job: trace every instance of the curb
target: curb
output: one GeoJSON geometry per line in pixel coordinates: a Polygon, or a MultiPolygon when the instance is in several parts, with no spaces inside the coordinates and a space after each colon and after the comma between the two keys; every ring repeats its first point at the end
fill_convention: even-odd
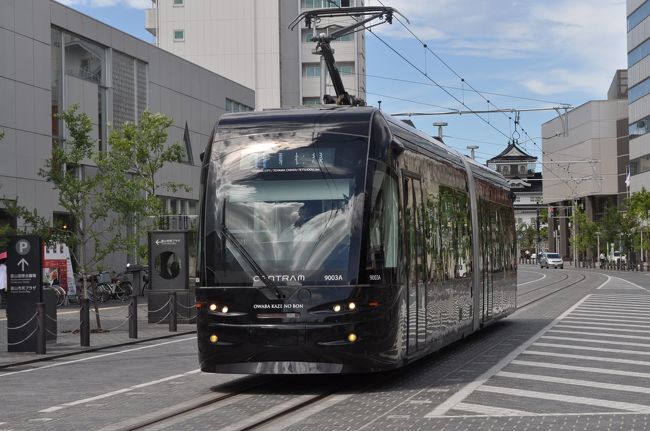
{"type": "Polygon", "coordinates": [[[112,348],[133,345],[151,341],[171,338],[182,335],[195,334],[196,330],[191,331],[178,332],[167,335],[160,336],[149,338],[145,338],[127,342],[97,347],[92,347],[82,350],[64,353],[18,362],[2,365],[0,365],[0,370],[25,365],[52,360],[81,354],[94,352],[112,348]]]}

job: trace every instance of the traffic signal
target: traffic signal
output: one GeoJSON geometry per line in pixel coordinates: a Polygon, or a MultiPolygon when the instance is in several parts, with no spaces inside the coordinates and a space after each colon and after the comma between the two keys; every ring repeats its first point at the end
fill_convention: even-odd
{"type": "Polygon", "coordinates": [[[557,208],[555,207],[549,207],[549,217],[555,217],[557,214],[557,208]]]}

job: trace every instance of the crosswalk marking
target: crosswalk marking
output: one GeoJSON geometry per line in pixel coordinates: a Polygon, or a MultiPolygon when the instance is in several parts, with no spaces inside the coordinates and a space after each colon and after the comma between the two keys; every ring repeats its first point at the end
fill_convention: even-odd
{"type": "MultiPolygon", "coordinates": [[[[547,332],[552,333],[557,333],[579,335],[583,335],[603,337],[612,337],[624,339],[649,340],[650,340],[650,337],[643,336],[637,335],[628,335],[609,333],[604,333],[602,332],[598,333],[581,331],[565,330],[559,330],[553,329],[547,332]]],[[[643,343],[639,345],[646,345],[650,346],[650,344],[643,343]]],[[[601,340],[592,340],[594,341],[599,341],[601,340]]],[[[590,338],[589,341],[592,341],[590,338]]]]}
{"type": "Polygon", "coordinates": [[[542,382],[547,383],[554,383],[585,387],[628,392],[646,394],[650,394],[650,388],[645,387],[608,383],[598,382],[586,380],[556,377],[547,375],[540,375],[524,373],[519,373],[502,371],[502,372],[497,373],[497,376],[516,379],[542,382]]]}
{"type": "MultiPolygon", "coordinates": [[[[557,336],[553,336],[549,335],[541,337],[542,338],[547,339],[568,341],[585,342],[614,345],[632,346],[639,347],[650,347],[650,344],[646,343],[623,342],[604,340],[584,338],[569,337],[557,336]]],[[[562,332],[560,331],[553,331],[556,332],[562,332]]]]}
{"type": "Polygon", "coordinates": [[[619,312],[623,312],[630,315],[634,315],[638,314],[643,315],[647,315],[647,311],[648,307],[641,307],[634,309],[629,308],[625,307],[614,307],[616,306],[609,307],[601,306],[603,307],[589,306],[581,306],[578,310],[585,311],[596,311],[619,312]]]}
{"type": "MultiPolygon", "coordinates": [[[[591,323],[586,326],[571,324],[560,324],[555,326],[555,328],[581,329],[596,330],[603,330],[619,332],[634,333],[650,333],[650,329],[648,330],[633,329],[623,328],[613,328],[606,326],[601,326],[605,324],[595,324],[591,323]]],[[[632,336],[633,339],[637,337],[632,336]]],[[[598,333],[597,335],[603,335],[598,333]]],[[[616,334],[612,334],[613,337],[616,334]]]]}
{"type": "Polygon", "coordinates": [[[516,416],[531,415],[532,413],[524,411],[511,409],[502,408],[462,402],[456,405],[453,410],[465,411],[479,414],[483,415],[496,416],[516,416]]]}
{"type": "Polygon", "coordinates": [[[515,360],[510,363],[516,365],[528,366],[535,367],[553,369],[558,369],[572,371],[577,371],[591,373],[622,376],[646,378],[650,379],[650,373],[637,372],[617,370],[606,368],[575,366],[553,363],[541,362],[522,360],[515,360]]]}
{"type": "Polygon", "coordinates": [[[580,311],[576,311],[571,314],[574,316],[578,315],[591,316],[609,316],[613,317],[626,318],[629,320],[650,321],[650,317],[643,317],[631,316],[628,314],[623,314],[615,312],[600,312],[580,311]]]}
{"type": "Polygon", "coordinates": [[[573,396],[556,393],[551,393],[517,389],[485,385],[478,388],[477,391],[481,392],[494,393],[513,396],[539,399],[567,403],[579,404],[633,412],[646,414],[650,413],[650,406],[640,404],[614,401],[594,398],[573,396]]]}
{"type": "Polygon", "coordinates": [[[604,324],[610,326],[625,327],[650,328],[650,325],[629,324],[621,323],[609,323],[612,322],[625,322],[625,320],[605,319],[571,317],[567,317],[564,321],[572,323],[589,324],[595,324],[593,325],[604,324]]]}
{"type": "Polygon", "coordinates": [[[582,346],[578,346],[574,344],[569,344],[549,343],[539,342],[534,344],[535,346],[552,347],[565,349],[582,350],[595,351],[612,353],[623,354],[629,354],[645,356],[650,356],[650,352],[632,350],[622,349],[616,349],[596,347],[582,346]]]}
{"type": "Polygon", "coordinates": [[[598,361],[602,362],[626,364],[633,365],[646,366],[650,367],[650,361],[646,361],[617,358],[612,358],[600,356],[594,356],[563,353],[529,350],[521,353],[524,355],[532,355],[552,357],[572,359],[577,359],[585,361],[598,361]]]}
{"type": "MultiPolygon", "coordinates": [[[[645,292],[630,295],[622,291],[620,294],[588,295],[505,358],[510,360],[503,365],[503,360],[427,414],[424,418],[498,416],[532,416],[564,413],[560,412],[531,412],[509,408],[507,399],[521,397],[570,404],[603,408],[602,414],[620,414],[633,413],[650,414],[650,401],[645,402],[650,392],[650,360],[638,360],[650,355],[650,296],[645,292]],[[592,394],[602,390],[640,394],[643,398],[631,398],[632,402],[643,399],[642,403],[614,401],[597,397],[568,395],[562,394],[576,387],[588,388],[592,394]],[[493,401],[479,402],[473,392],[500,394],[498,406],[489,405],[493,401]],[[607,364],[625,364],[637,367],[625,369],[612,369],[607,364]],[[527,381],[536,390],[516,389],[523,386],[515,381],[527,381]],[[544,362],[544,358],[558,358],[560,363],[544,362]],[[616,377],[628,377],[626,384],[618,383],[616,377]]],[[[574,414],[576,407],[568,409],[567,414],[574,414]]]]}

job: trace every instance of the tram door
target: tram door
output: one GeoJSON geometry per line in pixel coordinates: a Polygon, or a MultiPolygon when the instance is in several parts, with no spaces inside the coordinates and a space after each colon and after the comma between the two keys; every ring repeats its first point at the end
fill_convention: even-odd
{"type": "Polygon", "coordinates": [[[426,302],[424,251],[423,203],[420,177],[405,173],[403,177],[404,218],[405,258],[407,275],[408,309],[408,335],[407,354],[410,355],[424,347],[426,339],[426,302]]]}

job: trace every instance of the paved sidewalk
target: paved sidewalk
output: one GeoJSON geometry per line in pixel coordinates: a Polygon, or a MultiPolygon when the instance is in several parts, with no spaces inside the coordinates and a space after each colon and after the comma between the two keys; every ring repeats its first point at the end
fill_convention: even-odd
{"type": "Polygon", "coordinates": [[[131,344],[153,339],[170,337],[195,332],[197,324],[177,324],[177,332],[170,332],[168,323],[153,324],[148,322],[147,307],[146,299],[139,298],[138,313],[138,339],[129,339],[128,322],[128,304],[116,301],[102,305],[99,312],[101,327],[105,332],[95,332],[97,325],[94,309],[91,303],[90,318],[91,333],[90,338],[90,347],[80,347],[80,341],[79,326],[80,316],[78,304],[72,304],[66,307],[57,309],[57,342],[49,341],[46,346],[47,355],[38,355],[32,352],[7,352],[7,322],[5,309],[0,309],[0,369],[12,367],[32,362],[46,360],[61,356],[72,355],[127,344],[131,344]]]}

